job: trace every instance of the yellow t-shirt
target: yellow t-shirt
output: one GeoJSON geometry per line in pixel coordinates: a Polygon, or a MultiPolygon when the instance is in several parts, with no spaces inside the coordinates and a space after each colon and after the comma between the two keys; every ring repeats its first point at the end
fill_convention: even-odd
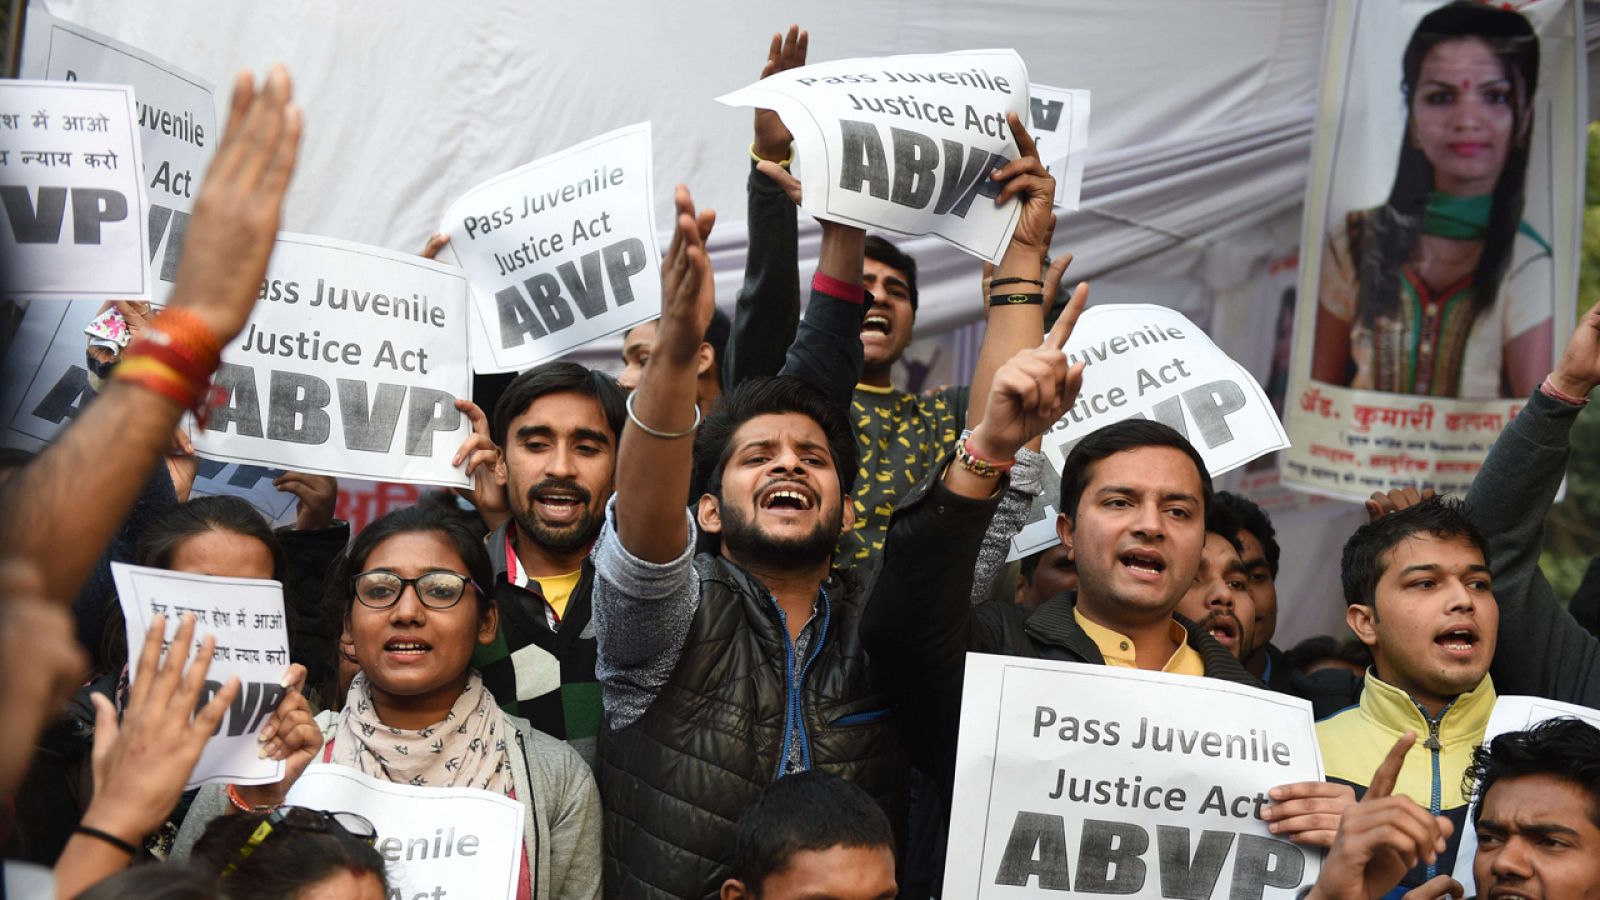
{"type": "Polygon", "coordinates": [[[571,594],[581,578],[581,569],[571,573],[559,576],[535,578],[540,587],[546,602],[558,618],[565,618],[565,612],[571,594]]]}
{"type": "MultiPolygon", "coordinates": [[[[1138,668],[1133,642],[1121,633],[1093,622],[1084,617],[1080,611],[1074,608],[1074,617],[1077,623],[1094,642],[1109,666],[1124,668],[1138,668]]],[[[1161,671],[1170,673],[1197,676],[1205,676],[1204,661],[1197,651],[1187,643],[1188,632],[1175,619],[1169,622],[1171,636],[1178,646],[1162,667],[1161,671]]]]}

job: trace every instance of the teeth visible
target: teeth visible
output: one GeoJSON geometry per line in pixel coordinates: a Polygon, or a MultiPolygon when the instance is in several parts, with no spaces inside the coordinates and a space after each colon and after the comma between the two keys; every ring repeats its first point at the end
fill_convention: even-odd
{"type": "Polygon", "coordinates": [[[780,490],[772,493],[767,496],[765,505],[769,508],[779,499],[792,499],[803,509],[809,509],[810,505],[809,499],[804,495],[798,492],[790,490],[780,490]]]}

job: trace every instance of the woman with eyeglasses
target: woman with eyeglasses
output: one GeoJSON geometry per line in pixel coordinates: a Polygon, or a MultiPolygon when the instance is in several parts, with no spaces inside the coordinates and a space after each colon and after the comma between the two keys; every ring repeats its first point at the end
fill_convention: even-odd
{"type": "Polygon", "coordinates": [[[261,733],[266,755],[286,761],[286,779],[274,785],[203,788],[181,830],[174,856],[184,853],[212,817],[231,811],[263,811],[280,805],[290,786],[313,760],[350,767],[375,778],[408,785],[484,789],[519,800],[526,810],[519,898],[595,898],[600,896],[601,806],[590,770],[569,744],[534,730],[526,721],[501,711],[469,663],[474,647],[494,640],[497,624],[491,568],[485,548],[461,517],[429,504],[390,512],[364,529],[332,573],[328,592],[342,594],[347,628],[361,671],[352,681],[342,711],[317,715],[313,729],[305,702],[292,693],[261,733]]]}

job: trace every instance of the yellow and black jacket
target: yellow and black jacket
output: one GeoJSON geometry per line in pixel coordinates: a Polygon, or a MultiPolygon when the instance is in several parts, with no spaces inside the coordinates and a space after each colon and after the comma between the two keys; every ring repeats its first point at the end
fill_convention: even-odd
{"type": "Polygon", "coordinates": [[[1487,674],[1473,690],[1458,696],[1433,718],[1405,692],[1379,679],[1373,670],[1367,671],[1360,702],[1317,723],[1317,735],[1328,780],[1351,785],[1359,796],[1364,795],[1371,777],[1394,744],[1407,730],[1416,732],[1418,739],[1406,756],[1395,790],[1437,814],[1450,817],[1456,826],[1446,851],[1433,866],[1419,865],[1402,880],[1402,888],[1414,887],[1441,872],[1451,873],[1471,798],[1462,785],[1474,748],[1481,743],[1496,697],[1493,681],[1487,674]]]}

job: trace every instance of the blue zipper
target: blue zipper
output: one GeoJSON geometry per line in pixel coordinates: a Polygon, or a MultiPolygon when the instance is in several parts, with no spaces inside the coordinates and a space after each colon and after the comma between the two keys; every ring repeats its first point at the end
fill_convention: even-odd
{"type": "Polygon", "coordinates": [[[812,663],[821,652],[831,615],[831,606],[826,589],[822,587],[819,591],[823,604],[824,617],[822,629],[803,664],[798,679],[795,675],[794,641],[788,633],[786,613],[777,602],[775,596],[768,595],[778,613],[786,644],[786,678],[787,710],[782,747],[774,774],[774,779],[782,778],[785,773],[789,751],[797,732],[800,742],[802,769],[809,770],[811,766],[809,744],[802,715],[802,691],[805,678],[812,663]]]}
{"type": "MultiPolygon", "coordinates": [[[[1431,718],[1425,709],[1412,698],[1413,703],[1422,715],[1429,728],[1429,734],[1424,746],[1431,752],[1432,773],[1430,815],[1440,816],[1442,803],[1441,756],[1442,745],[1439,739],[1439,730],[1443,719],[1455,702],[1454,698],[1442,708],[1437,718],[1431,718]]],[[[1426,867],[1426,877],[1432,880],[1438,873],[1438,865],[1436,861],[1426,867]]]]}

